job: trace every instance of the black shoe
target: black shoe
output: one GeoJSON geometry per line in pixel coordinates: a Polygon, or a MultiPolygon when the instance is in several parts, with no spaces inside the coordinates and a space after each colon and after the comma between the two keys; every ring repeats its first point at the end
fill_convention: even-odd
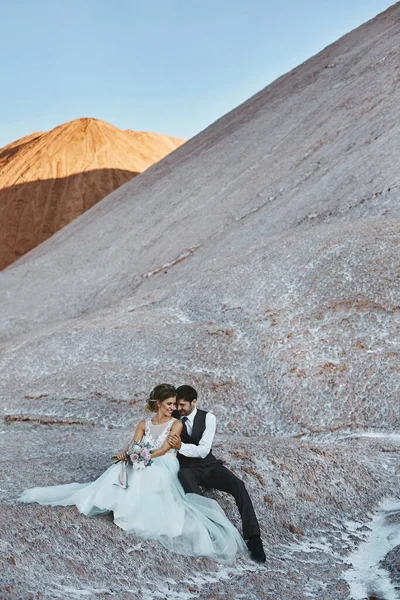
{"type": "Polygon", "coordinates": [[[247,542],[247,546],[250,552],[251,558],[256,561],[262,563],[266,562],[266,557],[261,539],[259,535],[255,535],[250,538],[247,542]]]}

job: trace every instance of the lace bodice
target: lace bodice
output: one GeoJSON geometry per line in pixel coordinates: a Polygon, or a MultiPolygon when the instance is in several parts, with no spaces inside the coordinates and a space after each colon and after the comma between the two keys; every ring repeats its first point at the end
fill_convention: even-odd
{"type": "MultiPolygon", "coordinates": [[[[161,448],[165,441],[170,431],[173,424],[176,419],[172,418],[165,423],[160,424],[156,425],[152,423],[150,418],[146,420],[145,432],[143,441],[149,443],[155,449],[161,448]]],[[[171,449],[173,451],[175,450],[171,449]]]]}

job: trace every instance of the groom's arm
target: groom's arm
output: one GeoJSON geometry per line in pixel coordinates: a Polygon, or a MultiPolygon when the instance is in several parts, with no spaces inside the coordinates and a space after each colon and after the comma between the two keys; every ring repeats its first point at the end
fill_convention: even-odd
{"type": "Polygon", "coordinates": [[[170,444],[175,448],[183,455],[192,458],[204,458],[207,456],[211,449],[216,430],[216,419],[215,415],[211,413],[207,413],[206,418],[205,429],[198,445],[182,443],[180,440],[172,440],[177,443],[170,444]]]}

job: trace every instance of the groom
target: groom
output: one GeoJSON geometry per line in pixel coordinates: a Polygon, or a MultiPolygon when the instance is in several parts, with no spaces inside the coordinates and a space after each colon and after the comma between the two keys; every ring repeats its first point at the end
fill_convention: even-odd
{"type": "Polygon", "coordinates": [[[242,518],[243,534],[253,559],[259,562],[265,562],[266,558],[261,539],[259,526],[251,500],[243,482],[230,471],[212,454],[211,449],[216,429],[216,417],[212,413],[197,409],[197,391],[192,387],[185,384],[177,388],[177,410],[173,413],[174,417],[179,418],[184,425],[180,436],[171,434],[168,438],[169,445],[177,450],[180,467],[178,477],[186,493],[195,493],[203,495],[200,486],[217,489],[233,495],[242,518]]]}

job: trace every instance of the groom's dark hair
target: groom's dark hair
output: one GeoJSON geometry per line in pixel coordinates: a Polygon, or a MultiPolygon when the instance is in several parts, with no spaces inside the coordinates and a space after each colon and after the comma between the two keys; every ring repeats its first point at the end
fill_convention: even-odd
{"type": "Polygon", "coordinates": [[[193,402],[191,401],[197,400],[197,391],[192,387],[188,385],[183,385],[176,388],[177,397],[176,395],[177,400],[182,399],[188,402],[193,402]]]}

